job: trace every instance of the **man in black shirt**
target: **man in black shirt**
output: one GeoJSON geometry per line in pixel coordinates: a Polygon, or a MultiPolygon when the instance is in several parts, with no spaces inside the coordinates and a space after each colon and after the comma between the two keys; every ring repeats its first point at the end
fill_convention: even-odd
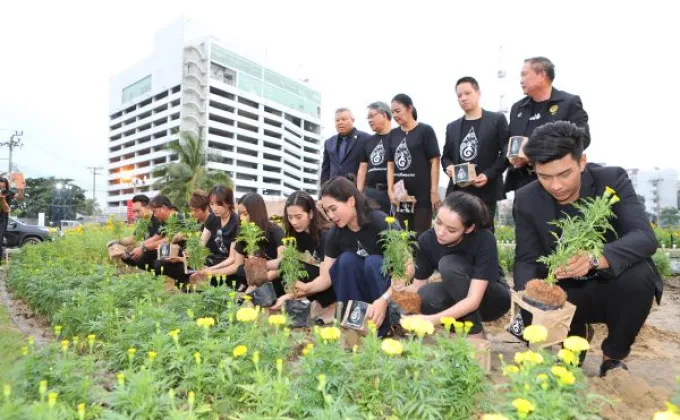
{"type": "Polygon", "coordinates": [[[15,193],[9,189],[9,182],[7,178],[0,178],[0,266],[4,256],[3,241],[5,232],[8,225],[11,202],[14,197],[15,193]]]}
{"type": "Polygon", "coordinates": [[[145,195],[141,194],[133,197],[133,212],[136,219],[145,218],[150,218],[151,223],[148,231],[145,235],[142,245],[135,248],[125,257],[121,259],[125,264],[145,270],[154,270],[154,264],[157,258],[157,249],[163,239],[160,233],[161,224],[159,220],[153,216],[153,210],[149,207],[150,199],[145,195]]]}
{"type": "Polygon", "coordinates": [[[348,108],[339,108],[335,114],[335,126],[338,133],[325,141],[324,148],[320,184],[322,185],[330,179],[336,176],[346,176],[349,174],[356,176],[360,162],[361,147],[358,146],[370,135],[354,128],[354,118],[351,112],[348,108]]]}
{"type": "Polygon", "coordinates": [[[657,249],[656,238],[625,170],[618,167],[586,166],[586,157],[583,153],[584,133],[576,124],[559,121],[546,124],[536,130],[525,147],[525,155],[535,164],[538,180],[517,191],[513,211],[516,227],[516,254],[514,268],[514,285],[516,290],[523,290],[528,280],[545,278],[548,273],[547,266],[536,261],[539,257],[549,255],[555,248],[555,238],[560,236],[552,221],[564,217],[565,212],[574,216],[577,211],[572,204],[584,198],[601,197],[608,186],[616,192],[615,200],[610,202],[614,217],[610,221],[614,231],[605,233],[603,254],[598,258],[585,249],[569,261],[566,267],[556,270],[557,284],[565,290],[569,301],[577,307],[570,328],[570,334],[589,338],[587,323],[603,323],[607,325],[608,334],[602,344],[603,360],[600,371],[601,377],[614,368],[627,368],[623,362],[650,311],[654,297],[659,303],[664,285],[651,258],[657,249]]]}
{"type": "MultiPolygon", "coordinates": [[[[588,123],[588,116],[583,107],[580,97],[554,88],[555,66],[550,60],[544,57],[536,57],[525,60],[521,75],[521,84],[523,91],[527,96],[513,105],[510,112],[510,136],[520,136],[529,138],[536,128],[548,122],[557,121],[568,121],[573,123],[584,131],[583,149],[587,149],[590,143],[590,135],[588,123]]],[[[514,191],[537,179],[533,167],[523,158],[513,158],[510,163],[505,182],[505,192],[514,191]]],[[[504,144],[507,152],[507,138],[504,144]]]]}
{"type": "Polygon", "coordinates": [[[362,145],[362,150],[357,178],[357,188],[368,197],[374,200],[379,204],[382,211],[389,215],[391,206],[387,190],[387,158],[389,154],[391,125],[391,111],[389,106],[383,102],[374,102],[368,106],[368,119],[369,125],[375,134],[367,139],[362,145]]]}
{"type": "Polygon", "coordinates": [[[494,217],[497,200],[504,198],[502,191],[502,174],[506,167],[506,160],[503,150],[509,136],[507,120],[503,114],[489,111],[482,109],[479,102],[480,94],[479,83],[472,77],[463,77],[456,83],[456,91],[459,104],[466,114],[446,127],[446,140],[441,159],[443,169],[451,179],[447,191],[447,195],[456,190],[462,190],[478,197],[485,203],[492,219],[494,217]],[[473,181],[472,185],[461,187],[456,184],[454,171],[455,165],[469,163],[474,165],[477,176],[473,181]]]}

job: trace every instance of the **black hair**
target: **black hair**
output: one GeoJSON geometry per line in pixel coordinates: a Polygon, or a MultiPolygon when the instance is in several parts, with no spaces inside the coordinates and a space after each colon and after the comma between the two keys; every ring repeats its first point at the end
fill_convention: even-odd
{"type": "Polygon", "coordinates": [[[480,89],[478,81],[473,77],[469,76],[467,76],[460,78],[456,83],[456,88],[460,85],[464,83],[468,83],[472,86],[475,91],[479,91],[480,89]]]}
{"type": "Polygon", "coordinates": [[[208,193],[202,190],[196,190],[192,192],[192,193],[188,203],[190,208],[195,209],[199,209],[205,211],[209,208],[209,197],[208,193]]]}
{"type": "Polygon", "coordinates": [[[283,211],[283,226],[288,235],[293,234],[294,230],[288,219],[288,208],[292,206],[300,206],[304,212],[312,213],[312,219],[309,228],[309,233],[316,245],[320,244],[321,236],[321,232],[329,228],[329,223],[325,216],[319,210],[316,205],[313,197],[308,193],[304,191],[297,191],[288,196],[283,211]]]}
{"type": "Polygon", "coordinates": [[[0,177],[0,183],[5,183],[7,189],[9,188],[10,184],[9,180],[8,179],[4,177],[0,177]]]}
{"type": "Polygon", "coordinates": [[[492,219],[487,207],[481,199],[469,193],[462,191],[455,191],[446,196],[442,204],[442,206],[447,208],[456,213],[461,219],[464,228],[468,228],[474,224],[476,229],[489,229],[492,225],[492,219]]]}
{"type": "Polygon", "coordinates": [[[338,201],[347,202],[352,197],[354,198],[358,224],[363,227],[371,222],[370,214],[372,210],[377,208],[373,202],[369,200],[359,191],[354,183],[345,177],[337,176],[326,182],[321,188],[320,197],[328,196],[338,201]]]}
{"type": "Polygon", "coordinates": [[[238,204],[245,207],[249,217],[249,221],[254,223],[264,232],[268,232],[273,224],[269,219],[266,205],[262,196],[256,193],[247,193],[238,200],[238,204]]]}
{"type": "Polygon", "coordinates": [[[216,185],[211,189],[209,196],[209,200],[213,200],[217,205],[224,206],[228,208],[232,211],[234,210],[234,197],[233,190],[227,186],[221,185],[216,185]]]}
{"type": "Polygon", "coordinates": [[[545,73],[548,78],[551,82],[554,81],[555,75],[555,67],[553,63],[546,57],[539,56],[526,59],[524,63],[530,63],[533,70],[537,72],[541,72],[545,73]]]}
{"type": "Polygon", "coordinates": [[[140,202],[143,207],[148,207],[150,203],[150,200],[148,196],[143,194],[137,194],[139,195],[135,195],[132,199],[133,204],[134,203],[138,202],[139,204],[140,202]]]}
{"type": "Polygon", "coordinates": [[[392,98],[392,102],[396,102],[401,104],[407,108],[411,108],[413,117],[417,122],[417,111],[414,105],[412,100],[408,95],[401,93],[396,95],[392,98]]]}
{"type": "Polygon", "coordinates": [[[523,149],[524,153],[529,161],[535,164],[543,164],[560,159],[569,154],[577,161],[580,159],[583,153],[583,146],[585,134],[583,130],[573,123],[565,121],[556,121],[547,123],[535,129],[523,149]]]}
{"type": "Polygon", "coordinates": [[[176,210],[176,209],[171,202],[168,197],[167,197],[163,195],[156,195],[149,203],[149,207],[152,209],[157,209],[162,207],[166,207],[172,210],[176,210]]]}

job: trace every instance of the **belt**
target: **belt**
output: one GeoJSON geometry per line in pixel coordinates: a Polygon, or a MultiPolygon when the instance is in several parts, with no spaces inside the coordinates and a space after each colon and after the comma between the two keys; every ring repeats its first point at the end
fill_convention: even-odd
{"type": "Polygon", "coordinates": [[[368,185],[369,188],[371,188],[379,190],[387,190],[388,185],[385,183],[377,183],[373,185],[368,185]]]}

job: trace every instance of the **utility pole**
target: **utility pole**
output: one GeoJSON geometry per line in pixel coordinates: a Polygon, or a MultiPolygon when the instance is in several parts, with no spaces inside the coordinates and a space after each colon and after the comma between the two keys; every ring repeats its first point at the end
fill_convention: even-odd
{"type": "Polygon", "coordinates": [[[96,200],[96,176],[101,174],[101,172],[99,172],[105,168],[102,167],[88,167],[88,168],[92,173],[93,178],[92,201],[92,219],[93,223],[95,222],[96,218],[95,206],[96,200]]]}
{"type": "Polygon", "coordinates": [[[23,136],[23,130],[9,130],[3,129],[3,131],[13,131],[13,134],[11,135],[9,140],[4,142],[0,142],[0,146],[9,146],[8,173],[8,177],[12,172],[12,168],[13,152],[14,148],[21,147],[23,146],[21,137],[23,136]]]}

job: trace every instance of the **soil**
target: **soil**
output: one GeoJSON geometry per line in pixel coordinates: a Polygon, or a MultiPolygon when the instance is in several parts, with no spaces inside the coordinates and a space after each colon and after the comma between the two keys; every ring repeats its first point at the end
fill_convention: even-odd
{"type": "Polygon", "coordinates": [[[560,287],[538,279],[535,279],[528,282],[526,286],[525,296],[531,300],[558,308],[563,306],[567,299],[566,292],[560,287]]]}
{"type": "Polygon", "coordinates": [[[259,286],[267,282],[267,278],[266,259],[259,257],[248,257],[244,263],[244,267],[246,275],[247,282],[249,286],[259,286]]]}
{"type": "Polygon", "coordinates": [[[421,309],[421,305],[422,299],[417,293],[397,291],[393,291],[391,299],[404,311],[405,314],[419,314],[421,309]]]}
{"type": "MultiPolygon", "coordinates": [[[[652,311],[635,342],[630,355],[625,361],[630,371],[611,370],[605,378],[599,378],[599,369],[602,358],[601,344],[607,333],[607,326],[600,324],[593,325],[595,334],[582,369],[588,378],[590,391],[605,397],[611,403],[603,405],[600,414],[604,419],[629,420],[651,419],[656,411],[662,411],[676,388],[676,379],[680,373],[680,276],[665,280],[664,295],[660,305],[653,304],[652,311]]],[[[506,360],[512,360],[515,352],[527,350],[525,345],[504,330],[510,321],[509,314],[499,320],[485,324],[485,329],[492,344],[492,371],[490,377],[494,383],[504,382],[497,353],[503,354],[506,360]]]]}

